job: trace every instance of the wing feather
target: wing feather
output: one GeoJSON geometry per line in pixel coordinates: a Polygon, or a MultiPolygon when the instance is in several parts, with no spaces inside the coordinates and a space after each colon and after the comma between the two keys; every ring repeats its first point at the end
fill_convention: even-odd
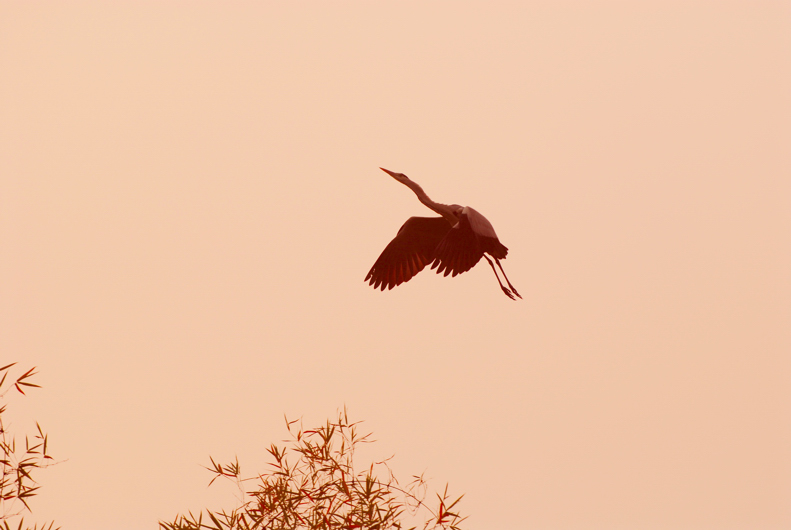
{"type": "Polygon", "coordinates": [[[376,261],[364,280],[376,289],[381,287],[381,290],[389,289],[408,281],[418,273],[429,263],[433,261],[437,246],[451,229],[449,224],[443,217],[412,217],[403,224],[396,236],[387,246],[376,261]]]}
{"type": "Polygon", "coordinates": [[[455,276],[470,270],[482,258],[483,252],[479,238],[474,231],[467,213],[467,208],[465,208],[459,218],[459,222],[451,229],[438,245],[434,257],[434,261],[431,268],[437,268],[436,273],[455,276]]]}

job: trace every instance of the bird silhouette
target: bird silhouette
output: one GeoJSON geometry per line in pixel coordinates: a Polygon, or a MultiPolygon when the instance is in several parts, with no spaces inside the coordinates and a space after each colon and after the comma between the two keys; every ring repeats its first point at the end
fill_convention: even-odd
{"type": "Polygon", "coordinates": [[[447,205],[432,201],[418,184],[403,174],[380,168],[396,180],[410,188],[424,205],[442,216],[440,217],[411,217],[402,226],[395,237],[385,248],[364,279],[374,288],[389,289],[408,281],[429,264],[439,274],[456,276],[469,270],[484,257],[490,265],[503,292],[511,299],[522,298],[507,278],[500,261],[506,258],[508,250],[499,240],[490,222],[472,207],[453,204],[447,205]],[[503,285],[492,260],[497,264],[507,285],[503,285]]]}

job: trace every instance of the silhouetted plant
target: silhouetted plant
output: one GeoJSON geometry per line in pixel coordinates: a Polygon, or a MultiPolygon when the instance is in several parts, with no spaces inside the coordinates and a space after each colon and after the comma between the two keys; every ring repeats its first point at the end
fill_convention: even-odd
{"type": "Polygon", "coordinates": [[[362,471],[354,471],[354,450],[360,443],[371,443],[370,434],[360,435],[357,428],[360,422],[349,422],[345,409],[334,422],[327,421],[325,425],[312,430],[303,430],[301,422],[285,420],[290,436],[288,448],[272,445],[268,450],[271,459],[269,472],[250,478],[242,478],[238,460],[222,466],[212,458],[209,470],[215,474],[210,484],[220,477],[236,482],[242,494],[242,505],[231,511],[207,512],[177,516],[173,522],[159,522],[162,530],[355,530],[384,530],[405,528],[402,519],[406,512],[424,520],[422,530],[460,530],[459,525],[464,519],[454,510],[461,497],[451,501],[446,488],[432,509],[425,501],[427,486],[423,476],[414,476],[410,483],[402,488],[385,461],[374,463],[362,471]],[[255,482],[255,489],[246,492],[243,485],[248,482],[255,482]],[[376,472],[386,476],[381,480],[376,472]]]}
{"type": "MultiPolygon", "coordinates": [[[[31,437],[25,434],[24,451],[16,442],[16,437],[7,431],[3,416],[7,409],[6,396],[12,388],[25,396],[25,388],[40,387],[29,380],[36,374],[35,366],[20,376],[14,381],[8,380],[9,370],[16,362],[0,368],[0,442],[2,474],[0,481],[0,520],[6,530],[10,530],[9,519],[19,516],[26,510],[31,511],[27,501],[36,494],[39,488],[32,475],[35,470],[47,467],[52,464],[52,458],[48,453],[48,439],[38,423],[36,423],[37,432],[31,437]]],[[[44,526],[40,529],[52,530],[54,522],[44,526]]],[[[17,528],[21,530],[24,524],[21,517],[17,528]]],[[[36,524],[31,530],[36,530],[40,527],[36,524]]]]}

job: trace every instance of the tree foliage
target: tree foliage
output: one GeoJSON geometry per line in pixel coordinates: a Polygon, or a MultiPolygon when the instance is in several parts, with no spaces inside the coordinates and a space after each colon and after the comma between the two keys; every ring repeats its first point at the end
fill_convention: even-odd
{"type": "Polygon", "coordinates": [[[242,478],[238,460],[228,464],[218,464],[212,457],[209,469],[215,475],[210,484],[219,478],[235,481],[243,495],[240,506],[230,511],[202,511],[197,514],[178,515],[173,522],[159,522],[161,530],[398,530],[405,529],[404,517],[408,515],[423,521],[422,530],[460,530],[459,524],[465,519],[458,514],[456,507],[461,497],[451,500],[446,487],[431,505],[426,501],[427,484],[422,475],[413,477],[410,483],[402,488],[385,461],[375,463],[360,471],[354,469],[354,450],[361,444],[372,442],[370,433],[362,435],[358,431],[359,422],[349,422],[345,409],[335,422],[327,421],[325,425],[304,431],[299,421],[285,421],[290,437],[286,442],[290,446],[282,447],[272,444],[268,450],[270,461],[270,470],[255,477],[242,478]],[[255,484],[253,490],[245,491],[245,484],[255,484]]]}
{"type": "MultiPolygon", "coordinates": [[[[52,465],[52,458],[48,452],[48,438],[38,423],[36,423],[37,433],[24,436],[24,449],[21,443],[17,444],[17,437],[7,430],[3,415],[7,410],[7,394],[13,389],[25,396],[25,389],[38,388],[30,379],[36,375],[35,366],[14,380],[8,378],[9,372],[16,362],[0,368],[0,443],[2,475],[0,481],[0,528],[10,530],[9,521],[13,518],[19,516],[25,511],[30,511],[28,500],[36,494],[39,487],[33,477],[34,471],[52,465]]],[[[54,523],[40,527],[43,529],[52,530],[54,523]]],[[[23,526],[23,519],[20,518],[17,529],[21,530],[23,526]]],[[[40,528],[35,525],[32,530],[40,528]]]]}

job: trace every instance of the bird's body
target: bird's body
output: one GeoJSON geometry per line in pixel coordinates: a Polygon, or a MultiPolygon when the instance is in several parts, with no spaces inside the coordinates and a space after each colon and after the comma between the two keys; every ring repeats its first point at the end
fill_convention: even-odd
{"type": "Polygon", "coordinates": [[[420,201],[443,217],[412,217],[405,222],[394,239],[386,247],[372,267],[365,279],[374,288],[389,289],[408,281],[429,264],[441,274],[455,276],[471,269],[483,257],[488,261],[504,293],[512,299],[516,296],[521,297],[508,280],[499,261],[506,258],[508,250],[499,240],[490,222],[481,214],[469,206],[449,205],[440,204],[430,200],[421,187],[403,174],[380,168],[394,178],[414,191],[420,201]],[[495,260],[509,287],[503,285],[489,256],[495,260]]]}

